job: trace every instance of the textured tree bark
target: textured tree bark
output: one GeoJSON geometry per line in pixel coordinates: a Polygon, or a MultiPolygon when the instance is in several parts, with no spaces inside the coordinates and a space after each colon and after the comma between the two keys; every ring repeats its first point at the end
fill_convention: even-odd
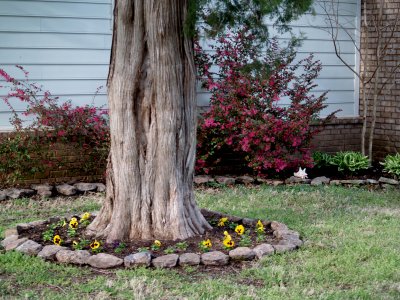
{"type": "Polygon", "coordinates": [[[210,226],[201,214],[194,200],[193,183],[195,152],[196,109],[195,88],[195,72],[193,58],[192,40],[183,35],[183,27],[187,11],[187,0],[115,0],[113,41],[108,85],[110,117],[111,147],[107,172],[107,189],[105,202],[99,214],[88,228],[88,232],[104,238],[108,241],[134,239],[184,239],[197,234],[202,234],[210,226]]]}

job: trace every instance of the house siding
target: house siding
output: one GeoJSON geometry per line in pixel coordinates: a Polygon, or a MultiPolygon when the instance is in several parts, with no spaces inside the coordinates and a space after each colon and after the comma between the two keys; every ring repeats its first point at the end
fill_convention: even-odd
{"type": "MultiPolygon", "coordinates": [[[[69,99],[76,105],[93,104],[97,106],[103,106],[107,104],[106,89],[102,88],[94,98],[95,93],[98,88],[105,85],[108,69],[112,32],[111,17],[112,13],[111,0],[66,0],[60,1],[54,0],[28,1],[14,0],[10,1],[0,0],[0,67],[19,79],[24,77],[14,66],[21,65],[29,72],[29,77],[32,82],[36,82],[54,95],[65,101],[69,99]]],[[[9,109],[4,103],[0,101],[0,128],[10,128],[8,120],[11,116],[9,109]]],[[[19,112],[23,112],[25,108],[21,103],[15,102],[15,109],[19,112]]]]}
{"type": "MultiPolygon", "coordinates": [[[[99,107],[107,104],[106,89],[101,89],[95,98],[94,94],[98,87],[105,86],[105,79],[107,75],[112,32],[112,0],[0,0],[0,66],[21,80],[22,74],[17,72],[13,65],[20,64],[29,71],[31,81],[40,83],[47,90],[64,100],[70,99],[75,105],[94,104],[99,107]]],[[[292,24],[294,33],[304,33],[306,37],[298,52],[298,60],[313,52],[322,63],[323,69],[317,81],[318,86],[314,91],[317,95],[329,89],[328,100],[329,107],[324,111],[325,115],[333,111],[341,110],[338,116],[347,117],[358,116],[358,91],[355,77],[335,56],[333,46],[326,32],[320,29],[327,28],[324,13],[319,5],[325,1],[317,1],[315,5],[315,15],[307,14],[292,24]]],[[[357,15],[358,0],[340,0],[340,18],[346,21],[346,27],[355,33],[358,24],[357,15]]],[[[346,60],[350,65],[355,66],[357,62],[354,46],[347,35],[340,31],[341,48],[346,60]]],[[[9,109],[4,103],[0,103],[0,128],[9,127],[8,119],[11,115],[9,109]]],[[[205,108],[209,105],[210,94],[198,88],[198,105],[205,108]]],[[[24,106],[19,103],[16,108],[20,112],[24,111],[24,106]]],[[[290,37],[286,34],[280,36],[282,41],[290,37]]],[[[284,98],[281,105],[288,105],[284,98]]],[[[271,35],[276,33],[272,28],[271,35]]]]}

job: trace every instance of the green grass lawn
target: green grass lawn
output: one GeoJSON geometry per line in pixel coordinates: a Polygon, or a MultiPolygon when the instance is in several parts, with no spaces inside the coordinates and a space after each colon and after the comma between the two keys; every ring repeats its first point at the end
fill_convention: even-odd
{"type": "MultiPolygon", "coordinates": [[[[197,191],[199,206],[236,215],[281,221],[300,233],[305,241],[305,245],[297,251],[273,256],[241,266],[229,267],[223,272],[214,272],[211,268],[200,272],[195,268],[167,270],[144,269],[128,270],[95,270],[89,267],[81,268],[50,263],[14,252],[0,253],[0,297],[7,299],[23,298],[36,299],[217,299],[400,299],[400,191],[396,190],[372,192],[357,188],[297,186],[293,187],[277,187],[262,186],[251,188],[244,187],[197,191]]],[[[19,223],[74,212],[92,211],[99,208],[101,198],[82,197],[78,199],[50,199],[42,202],[24,199],[0,203],[0,238],[5,229],[19,223]]]]}

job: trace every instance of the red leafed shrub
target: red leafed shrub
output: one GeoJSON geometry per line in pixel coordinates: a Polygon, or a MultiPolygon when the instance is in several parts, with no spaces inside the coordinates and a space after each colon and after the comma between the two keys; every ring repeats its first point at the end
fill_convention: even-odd
{"type": "Polygon", "coordinates": [[[93,175],[105,166],[109,145],[109,125],[107,111],[91,106],[73,106],[70,101],[62,103],[48,91],[29,81],[28,74],[21,66],[17,66],[24,75],[24,80],[17,80],[0,68],[0,78],[6,83],[0,88],[6,96],[1,98],[14,114],[10,121],[15,130],[10,134],[0,136],[0,165],[1,181],[6,184],[24,178],[29,178],[38,173],[46,174],[50,170],[60,171],[73,169],[81,175],[93,175]],[[17,100],[25,104],[26,110],[22,115],[16,112],[13,105],[17,100]],[[73,156],[82,158],[79,162],[70,161],[73,156]],[[71,167],[74,162],[75,166],[71,167]]]}
{"type": "Polygon", "coordinates": [[[265,51],[255,41],[254,36],[246,30],[241,30],[219,36],[217,45],[212,47],[211,55],[205,51],[196,43],[195,56],[201,81],[204,87],[211,92],[210,109],[201,116],[198,128],[198,139],[196,171],[207,173],[210,167],[216,167],[227,151],[235,151],[257,175],[265,175],[270,172],[278,172],[299,166],[312,167],[312,160],[310,150],[310,140],[320,129],[310,126],[313,121],[318,120],[318,115],[324,107],[325,93],[318,98],[310,92],[315,86],[314,81],[321,69],[321,63],[314,60],[312,55],[295,63],[295,43],[291,43],[284,49],[279,47],[276,39],[271,39],[265,51]],[[219,71],[212,72],[213,67],[219,71]]]}

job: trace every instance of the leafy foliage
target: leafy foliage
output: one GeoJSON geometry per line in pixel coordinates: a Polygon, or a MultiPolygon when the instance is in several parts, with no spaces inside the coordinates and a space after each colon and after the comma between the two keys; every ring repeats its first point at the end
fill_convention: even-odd
{"type": "Polygon", "coordinates": [[[314,163],[314,167],[317,168],[324,168],[328,167],[332,165],[331,163],[332,159],[332,155],[328,154],[328,153],[316,151],[317,152],[314,152],[312,156],[314,163]]]}
{"type": "Polygon", "coordinates": [[[197,43],[196,52],[196,61],[203,85],[212,93],[210,110],[203,114],[199,123],[197,171],[207,172],[209,167],[219,163],[228,148],[246,159],[246,164],[257,173],[266,173],[271,170],[278,172],[301,165],[307,167],[312,165],[310,146],[311,137],[319,131],[319,127],[311,127],[311,123],[318,120],[318,114],[324,107],[325,94],[317,97],[310,92],[315,86],[314,81],[322,67],[319,61],[314,61],[312,55],[295,63],[295,46],[292,42],[284,49],[280,48],[275,39],[270,40],[265,55],[260,46],[253,43],[255,36],[248,30],[242,29],[229,34],[221,34],[218,39],[218,45],[213,47],[215,54],[207,54],[197,43]],[[290,104],[280,105],[282,98],[286,98],[290,104]],[[211,71],[213,65],[220,69],[215,73],[211,71]]]}
{"type": "Polygon", "coordinates": [[[59,103],[58,97],[53,97],[50,92],[45,90],[40,86],[29,81],[28,74],[21,66],[17,66],[24,75],[24,80],[17,80],[0,68],[0,77],[9,84],[3,89],[8,89],[5,96],[1,98],[14,114],[10,121],[14,128],[14,132],[10,135],[0,135],[0,170],[3,176],[2,181],[8,183],[27,177],[38,172],[45,172],[57,166],[58,172],[70,162],[63,157],[52,154],[58,150],[57,145],[66,145],[73,143],[76,153],[85,159],[80,168],[82,173],[93,174],[100,167],[104,167],[109,145],[109,137],[108,118],[106,110],[100,110],[93,106],[73,106],[71,102],[59,103]],[[29,124],[24,124],[23,117],[14,110],[13,101],[19,101],[26,106],[26,112],[22,114],[29,120],[29,124]]]}
{"type": "Polygon", "coordinates": [[[192,0],[189,1],[188,16],[185,26],[186,33],[193,36],[195,32],[195,28],[196,22],[204,24],[203,28],[209,36],[214,37],[218,34],[223,32],[228,28],[234,28],[245,27],[250,28],[260,41],[266,40],[268,36],[268,28],[266,24],[266,15],[270,19],[274,20],[275,27],[284,30],[289,30],[287,24],[301,15],[310,10],[313,0],[275,0],[273,1],[267,0],[192,0]]]}
{"type": "Polygon", "coordinates": [[[399,177],[400,175],[400,153],[395,153],[397,154],[391,155],[390,154],[385,157],[384,162],[381,162],[381,163],[384,167],[384,171],[389,172],[387,173],[393,174],[399,177]]]}
{"type": "Polygon", "coordinates": [[[369,161],[368,157],[363,155],[359,152],[347,151],[343,152],[339,152],[332,158],[331,163],[333,165],[337,166],[339,171],[346,172],[354,172],[369,168],[369,161]]]}

